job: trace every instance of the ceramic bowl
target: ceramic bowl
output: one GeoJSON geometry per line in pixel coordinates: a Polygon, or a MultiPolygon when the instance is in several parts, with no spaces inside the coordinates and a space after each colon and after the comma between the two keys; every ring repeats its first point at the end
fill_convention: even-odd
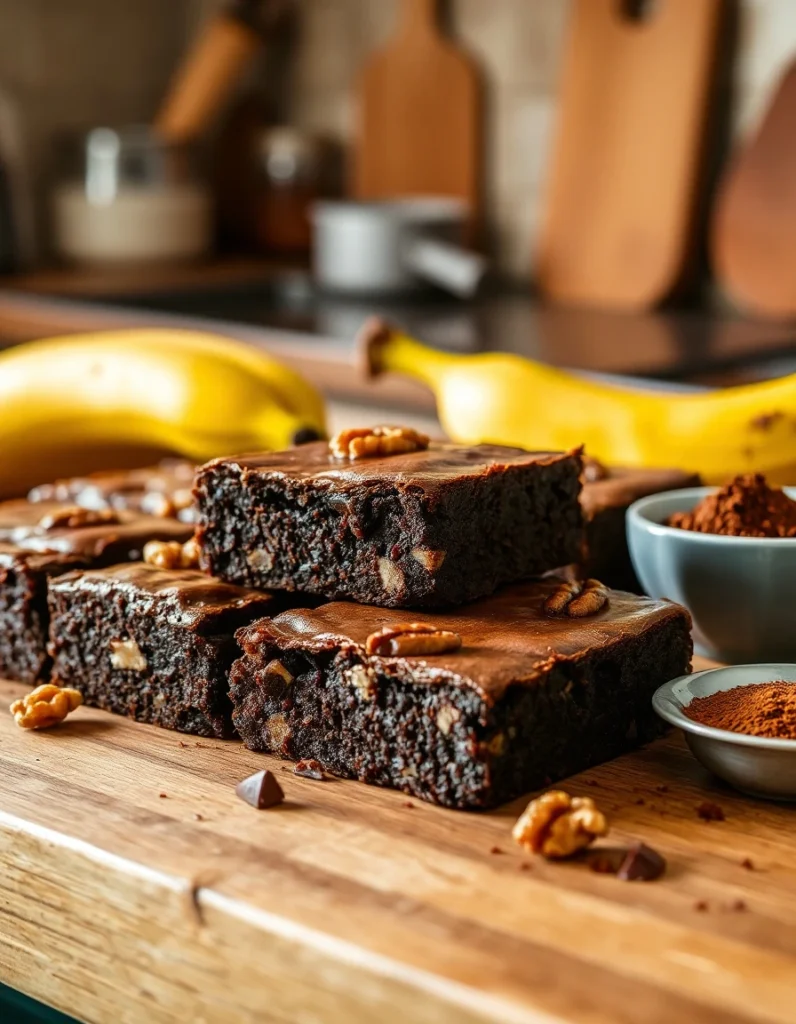
{"type": "MultiPolygon", "coordinates": [[[[666,492],[638,500],[627,511],[628,544],[635,571],[646,593],[655,598],[668,598],[686,606],[693,616],[695,646],[699,653],[721,661],[738,663],[767,661],[796,662],[796,538],[750,538],[713,535],[667,527],[665,521],[673,512],[688,511],[714,489],[703,487],[666,492]]],[[[796,488],[785,488],[790,497],[796,497],[796,488]]]]}
{"type": "Polygon", "coordinates": [[[683,710],[695,698],[749,684],[782,680],[796,683],[796,663],[741,665],[704,671],[677,678],[661,686],[653,696],[653,705],[657,713],[668,722],[682,729],[691,751],[704,766],[739,790],[753,796],[779,800],[796,800],[796,740],[766,738],[730,732],[703,725],[687,717],[683,710]]]}

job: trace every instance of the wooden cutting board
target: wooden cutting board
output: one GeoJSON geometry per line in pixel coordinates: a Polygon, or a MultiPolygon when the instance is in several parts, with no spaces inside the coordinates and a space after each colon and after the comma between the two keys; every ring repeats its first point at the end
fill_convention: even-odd
{"type": "Polygon", "coordinates": [[[751,141],[739,150],[731,162],[719,192],[712,225],[711,244],[713,264],[718,278],[733,298],[754,313],[783,318],[796,316],[796,65],[795,61],[785,72],[778,84],[771,103],[751,141]]]}
{"type": "Polygon", "coordinates": [[[574,0],[559,99],[559,120],[548,185],[544,223],[539,245],[537,267],[539,286],[546,295],[561,302],[634,309],[655,306],[677,286],[686,270],[693,241],[693,225],[702,165],[702,146],[707,120],[723,0],[658,0],[644,19],[636,22],[622,11],[635,5],[629,0],[574,0]]]}
{"type": "Polygon", "coordinates": [[[411,1024],[655,1024],[677,1020],[691,1024],[792,1023],[796,962],[796,837],[793,808],[744,798],[719,785],[698,766],[677,735],[567,781],[570,793],[595,797],[613,824],[607,845],[642,839],[668,857],[668,873],[659,882],[629,884],[589,871],[583,863],[552,864],[524,855],[509,835],[524,800],[488,814],[454,813],[354,782],[299,780],[285,763],[248,752],[239,744],[195,739],[83,708],[56,730],[39,734],[20,731],[4,708],[25,688],[0,682],[0,980],[84,1020],[104,1024],[296,1021],[411,1024]],[[279,774],[288,799],[281,807],[258,813],[234,797],[235,782],[266,764],[279,774]],[[695,809],[705,800],[718,802],[727,816],[723,822],[702,822],[695,809]]]}
{"type": "Polygon", "coordinates": [[[401,0],[400,22],[392,39],[365,65],[358,87],[359,107],[353,161],[353,193],[360,199],[376,199],[409,195],[440,195],[458,198],[467,203],[477,221],[480,202],[481,148],[481,79],[473,60],[443,37],[437,28],[437,0],[401,0]]]}

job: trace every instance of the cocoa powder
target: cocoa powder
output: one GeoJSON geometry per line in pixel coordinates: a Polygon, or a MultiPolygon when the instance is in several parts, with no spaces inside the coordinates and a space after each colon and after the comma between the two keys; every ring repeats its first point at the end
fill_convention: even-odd
{"type": "Polygon", "coordinates": [[[674,513],[667,521],[667,525],[690,531],[744,537],[796,537],[796,501],[792,501],[781,489],[769,487],[761,474],[737,476],[729,485],[706,497],[690,512],[674,513]]]}
{"type": "Polygon", "coordinates": [[[765,737],[796,739],[796,683],[783,681],[745,685],[700,698],[694,698],[683,711],[689,718],[702,724],[727,731],[765,737]]]}

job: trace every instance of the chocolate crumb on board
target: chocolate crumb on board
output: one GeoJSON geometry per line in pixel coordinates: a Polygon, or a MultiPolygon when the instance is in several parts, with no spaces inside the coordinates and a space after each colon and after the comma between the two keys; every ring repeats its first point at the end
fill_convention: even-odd
{"type": "Polygon", "coordinates": [[[504,852],[500,847],[496,846],[492,846],[490,850],[490,854],[496,855],[501,854],[504,852]]]}
{"type": "Polygon", "coordinates": [[[747,870],[751,871],[755,871],[755,866],[753,862],[750,857],[745,857],[741,862],[741,867],[747,870]]]}
{"type": "Polygon", "coordinates": [[[693,905],[693,909],[698,912],[705,912],[709,911],[709,903],[705,900],[697,900],[693,905]]]}
{"type": "Polygon", "coordinates": [[[412,809],[416,806],[410,801],[404,801],[402,805],[404,807],[408,809],[412,809]]]}
{"type": "Polygon", "coordinates": [[[193,815],[194,820],[198,821],[199,822],[204,821],[204,816],[197,812],[196,811],[193,815]]]}
{"type": "Polygon", "coordinates": [[[236,795],[245,802],[257,809],[266,809],[278,805],[284,801],[284,793],[275,776],[268,770],[261,770],[240,781],[235,788],[236,795]]]}
{"type": "Polygon", "coordinates": [[[325,776],[321,764],[315,759],[310,758],[299,760],[293,767],[293,775],[318,781],[324,780],[325,776]]]}
{"type": "Polygon", "coordinates": [[[159,794],[159,798],[163,799],[167,798],[167,794],[164,792],[160,792],[159,794]]]}
{"type": "Polygon", "coordinates": [[[519,867],[522,871],[529,871],[533,870],[533,865],[529,862],[522,862],[519,867]]]}
{"type": "Polygon", "coordinates": [[[725,820],[725,814],[721,806],[713,802],[708,801],[704,801],[696,808],[696,812],[699,818],[708,822],[725,820]]]}
{"type": "Polygon", "coordinates": [[[744,912],[749,909],[745,901],[741,899],[735,899],[730,906],[730,910],[737,912],[744,912]]]}
{"type": "Polygon", "coordinates": [[[655,850],[643,843],[637,842],[629,848],[617,873],[617,878],[622,881],[655,881],[665,873],[666,867],[666,859],[655,850]]]}

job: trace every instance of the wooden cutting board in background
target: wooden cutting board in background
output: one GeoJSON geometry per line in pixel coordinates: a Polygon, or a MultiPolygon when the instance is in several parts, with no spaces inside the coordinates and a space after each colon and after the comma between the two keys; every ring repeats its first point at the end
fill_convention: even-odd
{"type": "Polygon", "coordinates": [[[716,275],[732,297],[753,312],[768,316],[788,318],[796,315],[796,65],[794,61],[782,76],[771,103],[750,143],[740,149],[730,165],[718,195],[711,231],[711,253],[716,275]]]}
{"type": "Polygon", "coordinates": [[[481,123],[481,78],[471,58],[444,38],[437,29],[437,0],[401,0],[400,22],[392,39],[366,63],[359,84],[359,111],[353,163],[353,193],[359,199],[375,199],[408,195],[443,195],[461,199],[469,205],[477,223],[480,203],[482,130],[481,123]]]}
{"type": "Polygon", "coordinates": [[[723,0],[581,0],[574,0],[559,97],[558,132],[553,153],[537,267],[540,289],[554,300],[621,308],[648,308],[666,297],[680,281],[687,267],[699,184],[723,0]]]}

